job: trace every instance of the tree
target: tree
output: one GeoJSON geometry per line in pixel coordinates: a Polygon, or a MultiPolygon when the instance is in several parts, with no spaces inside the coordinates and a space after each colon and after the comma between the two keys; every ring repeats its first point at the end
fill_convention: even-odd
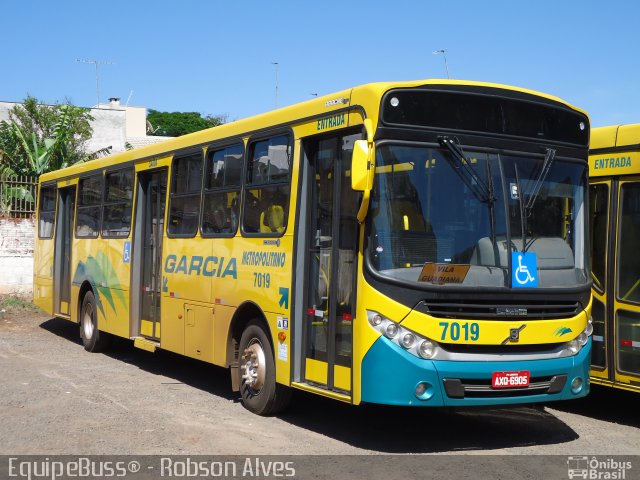
{"type": "Polygon", "coordinates": [[[0,121],[0,174],[10,175],[38,176],[43,173],[96,158],[109,151],[105,149],[90,153],[85,150],[86,141],[93,135],[90,123],[93,119],[88,109],[74,106],[69,103],[50,106],[40,104],[36,98],[28,96],[21,105],[17,105],[9,111],[9,121],[0,121]]]}
{"type": "Polygon", "coordinates": [[[225,123],[225,116],[213,116],[209,115],[203,116],[197,112],[162,112],[150,109],[147,116],[147,121],[151,128],[149,134],[157,136],[170,136],[175,137],[217,126],[225,123]]]}

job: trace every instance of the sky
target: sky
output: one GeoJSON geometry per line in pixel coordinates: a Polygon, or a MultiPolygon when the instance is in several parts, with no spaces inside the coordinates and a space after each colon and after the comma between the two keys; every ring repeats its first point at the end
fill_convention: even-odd
{"type": "Polygon", "coordinates": [[[235,120],[361,84],[382,81],[446,78],[444,56],[432,52],[444,49],[450,78],[494,82],[528,88],[555,95],[589,112],[593,126],[640,122],[640,2],[633,0],[537,0],[533,1],[425,0],[326,0],[313,2],[302,0],[181,0],[88,0],[76,1],[0,0],[2,23],[0,47],[0,101],[22,101],[28,94],[46,103],[66,102],[88,107],[96,104],[96,65],[76,60],[97,60],[111,63],[99,65],[99,101],[119,96],[122,103],[163,111],[194,111],[235,120]]]}

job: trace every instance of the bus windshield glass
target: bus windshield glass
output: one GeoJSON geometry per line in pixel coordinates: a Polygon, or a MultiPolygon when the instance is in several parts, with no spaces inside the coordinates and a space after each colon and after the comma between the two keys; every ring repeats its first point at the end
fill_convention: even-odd
{"type": "Polygon", "coordinates": [[[405,282],[415,282],[424,286],[517,287],[510,270],[522,265],[522,258],[527,258],[529,268],[535,264],[536,272],[530,272],[531,285],[540,288],[576,287],[588,284],[585,239],[583,234],[585,215],[586,164],[555,158],[550,154],[533,157],[459,150],[459,155],[447,148],[386,144],[378,146],[376,158],[376,173],[369,218],[371,223],[367,254],[371,267],[384,277],[405,282]]]}

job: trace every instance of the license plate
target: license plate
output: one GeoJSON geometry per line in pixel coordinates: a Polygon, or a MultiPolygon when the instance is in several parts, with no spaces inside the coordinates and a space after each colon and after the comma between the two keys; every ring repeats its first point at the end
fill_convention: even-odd
{"type": "Polygon", "coordinates": [[[492,388],[496,389],[499,388],[517,388],[528,387],[530,382],[530,371],[515,371],[513,372],[494,372],[492,376],[492,388]]]}

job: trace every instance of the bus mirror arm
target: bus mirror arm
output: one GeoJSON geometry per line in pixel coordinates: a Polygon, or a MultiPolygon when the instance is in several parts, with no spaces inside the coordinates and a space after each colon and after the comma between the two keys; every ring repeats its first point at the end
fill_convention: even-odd
{"type": "Polygon", "coordinates": [[[357,213],[357,220],[361,225],[364,221],[368,211],[371,191],[373,184],[375,168],[374,161],[374,148],[373,143],[368,150],[368,154],[366,176],[366,186],[363,190],[363,194],[361,204],[357,213]]]}
{"type": "Polygon", "coordinates": [[[360,224],[364,222],[368,209],[371,189],[373,185],[375,166],[375,145],[373,141],[373,125],[371,119],[364,119],[364,127],[366,131],[367,140],[357,140],[354,144],[351,173],[352,185],[353,190],[363,191],[362,201],[357,214],[357,219],[360,224]]]}

